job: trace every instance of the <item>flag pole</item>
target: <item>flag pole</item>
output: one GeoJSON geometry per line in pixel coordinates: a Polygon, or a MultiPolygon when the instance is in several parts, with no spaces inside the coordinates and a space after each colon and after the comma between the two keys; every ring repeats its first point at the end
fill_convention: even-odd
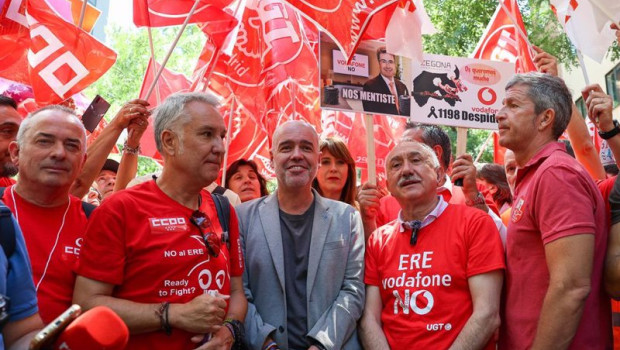
{"type": "Polygon", "coordinates": [[[153,81],[146,94],[144,99],[148,100],[156,85],[158,80],[162,73],[172,53],[184,31],[191,17],[195,11],[200,1],[201,0],[196,0],[189,13],[187,17],[179,30],[176,37],[166,55],[163,61],[159,70],[158,70],[154,80],[153,81]]]}
{"type": "Polygon", "coordinates": [[[229,150],[232,134],[232,121],[234,116],[235,110],[235,101],[236,99],[234,94],[231,94],[232,98],[228,124],[226,142],[225,147],[225,151],[223,163],[222,184],[221,186],[224,187],[226,186],[226,182],[227,162],[229,150]]]}
{"type": "Polygon", "coordinates": [[[376,157],[375,153],[374,132],[373,115],[368,113],[364,114],[364,118],[366,130],[366,134],[367,164],[368,182],[376,186],[376,157]]]}
{"type": "Polygon", "coordinates": [[[84,19],[87,6],[87,0],[83,0],[80,16],[78,23],[78,26],[81,30],[82,28],[84,19]]]}
{"type": "Polygon", "coordinates": [[[493,136],[493,132],[494,131],[490,132],[488,137],[487,137],[485,141],[481,147],[479,152],[474,161],[474,163],[477,163],[488,146],[489,141],[490,141],[493,136]]]}
{"type": "MultiPolygon", "coordinates": [[[[151,27],[149,26],[147,27],[148,33],[148,38],[151,57],[151,59],[153,63],[153,79],[156,80],[157,78],[156,65],[156,61],[154,49],[153,42],[151,27]]],[[[156,85],[155,91],[156,93],[156,97],[157,105],[161,105],[161,99],[159,85],[156,85]]]]}

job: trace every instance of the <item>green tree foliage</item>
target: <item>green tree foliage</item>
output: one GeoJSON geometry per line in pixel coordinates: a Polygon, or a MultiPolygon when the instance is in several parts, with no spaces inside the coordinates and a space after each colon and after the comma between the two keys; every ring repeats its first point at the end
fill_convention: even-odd
{"type": "MultiPolygon", "coordinates": [[[[426,52],[445,55],[466,57],[472,53],[480,39],[499,3],[495,0],[466,1],[460,0],[424,0],[425,6],[438,34],[424,36],[424,48],[426,52]]],[[[517,0],[530,42],[557,57],[559,61],[569,67],[574,67],[577,63],[575,51],[551,9],[548,0],[517,0]]],[[[620,55],[620,49],[616,42],[610,51],[611,59],[617,59],[620,55]]]]}
{"type": "MultiPolygon", "coordinates": [[[[140,89],[150,56],[150,52],[148,40],[148,32],[146,28],[136,29],[123,28],[113,24],[108,26],[106,30],[107,40],[106,44],[117,52],[117,60],[114,66],[100,79],[83,92],[91,99],[98,94],[111,103],[111,107],[105,117],[109,122],[123,104],[138,97],[140,89]]],[[[194,25],[187,27],[178,44],[172,54],[166,68],[176,72],[183,73],[190,78],[198,56],[206,40],[204,34],[194,25]]],[[[177,34],[179,27],[168,27],[164,28],[152,28],[155,55],[158,62],[162,62],[170,46],[177,34]]],[[[140,157],[138,164],[138,176],[157,171],[160,167],[155,161],[146,157],[140,157]]]]}

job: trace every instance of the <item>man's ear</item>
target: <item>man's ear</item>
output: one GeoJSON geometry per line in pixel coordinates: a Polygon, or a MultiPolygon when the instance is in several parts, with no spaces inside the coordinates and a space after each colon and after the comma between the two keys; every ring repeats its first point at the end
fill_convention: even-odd
{"type": "Polygon", "coordinates": [[[437,175],[437,186],[439,186],[439,185],[445,177],[445,173],[441,166],[439,166],[435,168],[437,175]]]}
{"type": "Polygon", "coordinates": [[[548,108],[540,114],[537,121],[538,123],[537,127],[539,131],[548,130],[552,130],[555,119],[555,112],[552,108],[548,108]]]}
{"type": "Polygon", "coordinates": [[[432,147],[441,165],[443,154],[443,150],[442,146],[438,145],[436,145],[432,147]]]}
{"type": "Polygon", "coordinates": [[[8,148],[10,156],[12,163],[18,166],[19,158],[19,152],[20,150],[19,145],[17,141],[13,141],[9,144],[8,148]]]}
{"type": "Polygon", "coordinates": [[[167,129],[161,132],[161,136],[162,150],[167,154],[173,156],[175,155],[178,149],[178,144],[179,140],[177,135],[172,131],[167,129]]]}

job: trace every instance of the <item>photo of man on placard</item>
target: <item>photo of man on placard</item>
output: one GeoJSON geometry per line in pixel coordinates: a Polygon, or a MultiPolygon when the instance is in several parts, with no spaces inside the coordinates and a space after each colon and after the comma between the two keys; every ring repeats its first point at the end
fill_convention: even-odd
{"type": "Polygon", "coordinates": [[[401,108],[399,100],[399,96],[408,96],[409,92],[405,84],[395,77],[397,71],[397,67],[394,54],[387,53],[385,46],[378,48],[376,54],[380,67],[380,73],[375,77],[367,81],[363,86],[363,91],[374,93],[369,95],[362,100],[364,112],[372,112],[385,114],[404,115],[408,114],[408,108],[401,108]]]}

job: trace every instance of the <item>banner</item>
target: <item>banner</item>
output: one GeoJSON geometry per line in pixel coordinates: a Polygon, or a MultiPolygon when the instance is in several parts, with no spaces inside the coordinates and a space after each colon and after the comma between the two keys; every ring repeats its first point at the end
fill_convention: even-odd
{"type": "MultiPolygon", "coordinates": [[[[143,26],[148,27],[157,27],[179,25],[183,24],[196,0],[133,0],[133,20],[135,25],[139,27],[143,26]]],[[[223,21],[228,22],[235,19],[223,10],[227,6],[234,0],[200,0],[189,22],[190,23],[198,23],[223,21]]]]}
{"type": "Polygon", "coordinates": [[[510,63],[480,60],[465,58],[426,54],[422,62],[413,64],[413,85],[411,107],[411,120],[422,123],[481,129],[497,129],[497,122],[494,116],[501,107],[505,93],[504,88],[509,79],[514,75],[514,64],[510,63]]]}

